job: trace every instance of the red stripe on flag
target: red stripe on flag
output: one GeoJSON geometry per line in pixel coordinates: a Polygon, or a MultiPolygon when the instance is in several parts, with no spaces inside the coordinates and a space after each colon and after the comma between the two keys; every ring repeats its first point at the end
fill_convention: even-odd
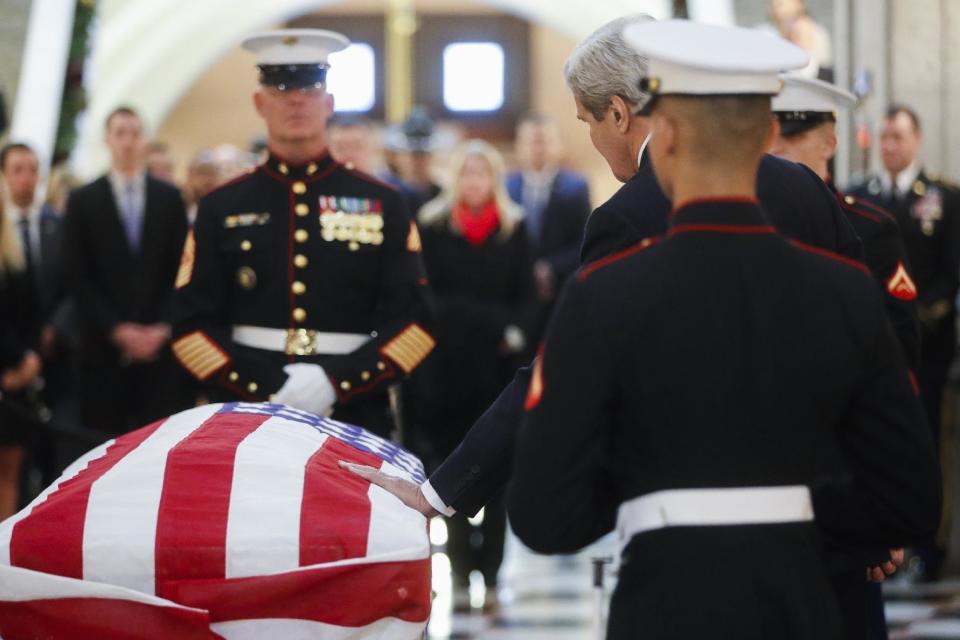
{"type": "Polygon", "coordinates": [[[419,560],[314,568],[273,575],[231,579],[171,582],[157,595],[184,605],[209,610],[211,622],[265,618],[301,619],[348,627],[361,627],[386,617],[394,617],[407,622],[424,622],[430,613],[431,570],[430,558],[419,560]]]}
{"type": "Polygon", "coordinates": [[[155,557],[156,591],[160,592],[163,581],[173,578],[223,578],[225,574],[225,549],[228,513],[237,445],[271,416],[264,415],[233,413],[221,413],[213,416],[170,451],[167,457],[156,530],[155,557]]]}
{"type": "Polygon", "coordinates": [[[79,579],[83,579],[83,535],[89,496],[92,485],[158,429],[164,421],[159,421],[148,426],[120,437],[108,448],[103,456],[90,462],[88,466],[74,477],[63,482],[40,504],[34,507],[30,514],[14,525],[10,545],[11,565],[51,574],[79,579]]]}
{"type": "Polygon", "coordinates": [[[101,640],[108,638],[131,640],[166,640],[172,638],[180,640],[208,640],[222,637],[210,631],[207,612],[185,610],[117,599],[95,598],[61,598],[6,602],[0,602],[0,633],[5,640],[36,640],[56,638],[69,638],[73,640],[101,640]]]}
{"type": "Polygon", "coordinates": [[[366,556],[371,509],[368,494],[371,484],[337,465],[340,460],[381,468],[382,460],[373,454],[359,450],[333,437],[328,437],[321,448],[306,463],[301,511],[300,534],[300,567],[366,556]]]}

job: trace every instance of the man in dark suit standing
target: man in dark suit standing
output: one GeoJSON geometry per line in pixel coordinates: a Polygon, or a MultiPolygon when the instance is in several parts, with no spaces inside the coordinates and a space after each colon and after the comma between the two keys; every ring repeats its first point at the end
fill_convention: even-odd
{"type": "Polygon", "coordinates": [[[39,178],[39,162],[35,153],[27,144],[11,143],[0,150],[0,173],[6,186],[5,208],[13,217],[32,285],[30,294],[35,310],[35,334],[31,338],[43,360],[44,390],[38,400],[54,410],[62,403],[69,389],[69,368],[70,350],[75,337],[73,307],[67,296],[62,280],[60,247],[61,239],[61,220],[50,206],[39,203],[36,192],[39,178]]]}
{"type": "Polygon", "coordinates": [[[134,110],[120,106],[106,119],[106,140],[112,159],[109,173],[75,191],[69,198],[64,226],[65,261],[70,287],[77,302],[82,327],[81,368],[81,417],[86,426],[117,435],[190,406],[188,381],[173,359],[169,346],[170,331],[169,306],[187,227],[185,207],[177,188],[147,175],[144,166],[145,141],[142,120],[134,110]]]}
{"type": "Polygon", "coordinates": [[[516,130],[516,155],[521,169],[508,175],[506,184],[510,197],[523,207],[525,227],[530,245],[534,276],[540,305],[536,334],[530,337],[530,345],[536,345],[551,311],[556,296],[568,278],[579,265],[579,252],[585,225],[591,210],[588,184],[584,176],[559,166],[562,147],[556,124],[549,118],[541,114],[528,114],[521,119],[516,130]]]}

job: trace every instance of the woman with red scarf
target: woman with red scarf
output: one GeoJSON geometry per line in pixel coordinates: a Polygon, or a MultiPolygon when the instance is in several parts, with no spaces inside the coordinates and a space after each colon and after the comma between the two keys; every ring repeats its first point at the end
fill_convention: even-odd
{"type": "MultiPolygon", "coordinates": [[[[530,260],[519,207],[506,195],[504,161],[494,147],[484,141],[470,140],[452,157],[450,185],[419,211],[423,258],[438,305],[434,328],[438,346],[416,381],[414,414],[439,461],[447,457],[475,421],[509,381],[522,355],[529,352],[525,333],[537,308],[530,260]]],[[[487,588],[485,611],[495,611],[497,574],[503,555],[505,517],[502,502],[486,506],[482,523],[475,527],[460,513],[448,519],[448,551],[453,569],[455,604],[460,610],[469,606],[466,591],[471,571],[481,571],[487,588]]]]}

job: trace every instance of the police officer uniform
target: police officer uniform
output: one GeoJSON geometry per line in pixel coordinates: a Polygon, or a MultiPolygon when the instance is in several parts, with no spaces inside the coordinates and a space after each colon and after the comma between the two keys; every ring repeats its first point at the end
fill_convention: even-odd
{"type": "MultiPolygon", "coordinates": [[[[560,301],[530,386],[507,499],[512,526],[521,540],[539,552],[571,552],[616,528],[623,550],[619,582],[611,604],[608,638],[839,638],[843,635],[814,524],[852,542],[890,544],[907,541],[935,528],[940,503],[935,457],[903,356],[885,318],[881,296],[863,265],[779,236],[753,198],[692,201],[673,212],[665,238],[648,240],[582,269],[560,301]],[[842,460],[853,482],[836,483],[836,468],[842,460]],[[895,456],[901,464],[879,468],[895,456]]],[[[630,25],[624,38],[649,60],[648,85],[657,95],[774,94],[779,88],[778,69],[804,66],[806,55],[792,45],[749,30],[669,21],[630,25]]]]}
{"type": "MultiPolygon", "coordinates": [[[[305,398],[330,393],[334,418],[357,424],[385,436],[391,431],[388,390],[418,366],[435,345],[425,321],[427,285],[421,261],[419,234],[394,187],[337,162],[325,151],[311,161],[295,165],[272,152],[264,164],[209,194],[200,203],[196,223],[186,243],[176,285],[173,351],[181,363],[198,379],[210,384],[215,399],[273,400],[296,405],[289,398],[305,398]]],[[[326,53],[347,46],[344,36],[311,30],[288,30],[251,38],[245,46],[260,51],[261,82],[287,91],[324,82],[326,53]]]]}

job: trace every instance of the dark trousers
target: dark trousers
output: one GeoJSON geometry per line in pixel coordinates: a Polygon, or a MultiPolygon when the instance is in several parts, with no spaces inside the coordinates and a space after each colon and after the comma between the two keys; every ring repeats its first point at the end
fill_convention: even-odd
{"type": "MultiPolygon", "coordinates": [[[[941,447],[942,421],[942,412],[944,393],[948,377],[949,362],[933,361],[922,362],[917,371],[917,378],[923,404],[931,430],[934,444],[938,453],[941,447]]],[[[931,539],[925,544],[915,548],[916,553],[924,563],[923,579],[935,580],[938,576],[945,557],[945,550],[937,543],[936,539],[931,539]]]]}
{"type": "Polygon", "coordinates": [[[120,435],[189,408],[194,404],[195,388],[188,375],[173,358],[168,349],[156,362],[131,364],[125,366],[95,358],[86,358],[82,361],[80,375],[80,417],[84,427],[101,431],[110,436],[120,435]]]}
{"type": "Polygon", "coordinates": [[[506,514],[502,496],[498,496],[484,507],[484,517],[482,523],[476,526],[471,524],[465,515],[459,514],[447,519],[448,537],[447,550],[451,563],[454,585],[464,587],[469,584],[469,574],[475,570],[482,572],[486,587],[497,586],[497,575],[503,559],[506,524],[506,514]]]}
{"type": "Polygon", "coordinates": [[[846,638],[850,640],[888,640],[881,585],[866,581],[866,567],[830,574],[831,582],[836,595],[846,638]]]}

